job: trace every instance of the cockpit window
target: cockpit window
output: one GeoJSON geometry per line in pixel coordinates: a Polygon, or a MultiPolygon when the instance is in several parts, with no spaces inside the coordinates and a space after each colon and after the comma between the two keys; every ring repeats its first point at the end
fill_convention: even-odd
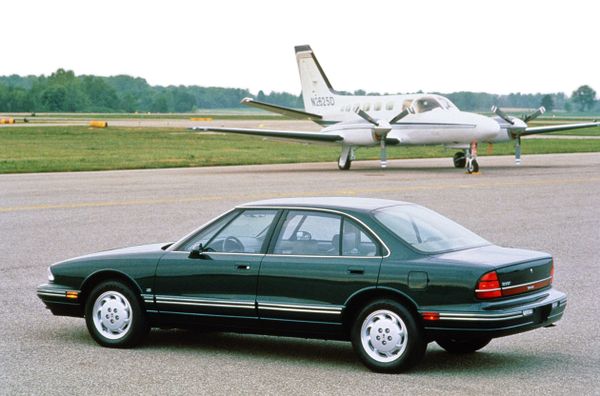
{"type": "Polygon", "coordinates": [[[454,104],[444,97],[425,96],[414,100],[412,102],[407,100],[403,104],[403,109],[404,109],[411,105],[415,112],[416,113],[422,113],[433,110],[439,108],[446,110],[457,110],[457,108],[454,104]]]}
{"type": "Polygon", "coordinates": [[[443,97],[439,97],[438,100],[440,104],[442,107],[443,108],[447,110],[458,110],[458,108],[449,100],[448,99],[443,97]]]}
{"type": "Polygon", "coordinates": [[[435,97],[422,97],[421,98],[414,100],[412,106],[416,113],[422,113],[433,110],[433,109],[442,107],[435,97]]]}

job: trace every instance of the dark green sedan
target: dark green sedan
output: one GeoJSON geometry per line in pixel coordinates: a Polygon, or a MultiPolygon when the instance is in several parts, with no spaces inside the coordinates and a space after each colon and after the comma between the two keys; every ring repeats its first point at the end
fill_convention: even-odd
{"type": "Polygon", "coordinates": [[[428,343],[434,341],[450,353],[469,353],[483,348],[491,339],[551,325],[562,317],[567,301],[565,294],[553,288],[553,259],[543,252],[498,247],[433,211],[411,203],[376,199],[319,197],[260,201],[238,206],[174,243],[148,245],[101,252],[57,263],[49,267],[49,283],[39,286],[36,292],[53,314],[84,317],[90,334],[101,346],[128,347],[138,344],[152,327],[188,327],[215,330],[347,340],[351,341],[358,356],[370,369],[381,372],[399,372],[414,366],[424,355],[428,343]]]}

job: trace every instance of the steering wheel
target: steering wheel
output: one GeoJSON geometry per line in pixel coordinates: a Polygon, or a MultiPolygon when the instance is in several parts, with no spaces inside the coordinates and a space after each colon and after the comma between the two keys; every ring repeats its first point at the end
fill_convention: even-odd
{"type": "Polygon", "coordinates": [[[239,253],[244,252],[244,246],[240,240],[237,237],[233,236],[229,236],[224,240],[223,245],[223,251],[226,252],[239,253]]]}

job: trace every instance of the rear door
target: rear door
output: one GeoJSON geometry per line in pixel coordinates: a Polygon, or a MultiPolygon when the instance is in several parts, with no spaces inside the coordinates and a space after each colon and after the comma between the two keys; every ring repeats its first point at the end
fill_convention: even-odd
{"type": "Polygon", "coordinates": [[[270,247],[262,262],[258,281],[257,298],[259,318],[269,320],[288,320],[330,322],[341,322],[341,315],[344,304],[356,291],[376,285],[382,258],[382,248],[375,238],[361,225],[356,221],[339,213],[313,210],[289,210],[284,213],[270,247]]]}

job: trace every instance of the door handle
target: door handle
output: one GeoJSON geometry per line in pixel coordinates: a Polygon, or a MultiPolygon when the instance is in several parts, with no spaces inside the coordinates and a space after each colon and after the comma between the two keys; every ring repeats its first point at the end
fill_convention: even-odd
{"type": "Polygon", "coordinates": [[[348,273],[354,275],[363,275],[364,273],[364,268],[362,267],[348,267],[348,273]]]}
{"type": "Polygon", "coordinates": [[[246,264],[239,264],[236,266],[238,270],[250,270],[251,268],[251,266],[246,264]]]}

